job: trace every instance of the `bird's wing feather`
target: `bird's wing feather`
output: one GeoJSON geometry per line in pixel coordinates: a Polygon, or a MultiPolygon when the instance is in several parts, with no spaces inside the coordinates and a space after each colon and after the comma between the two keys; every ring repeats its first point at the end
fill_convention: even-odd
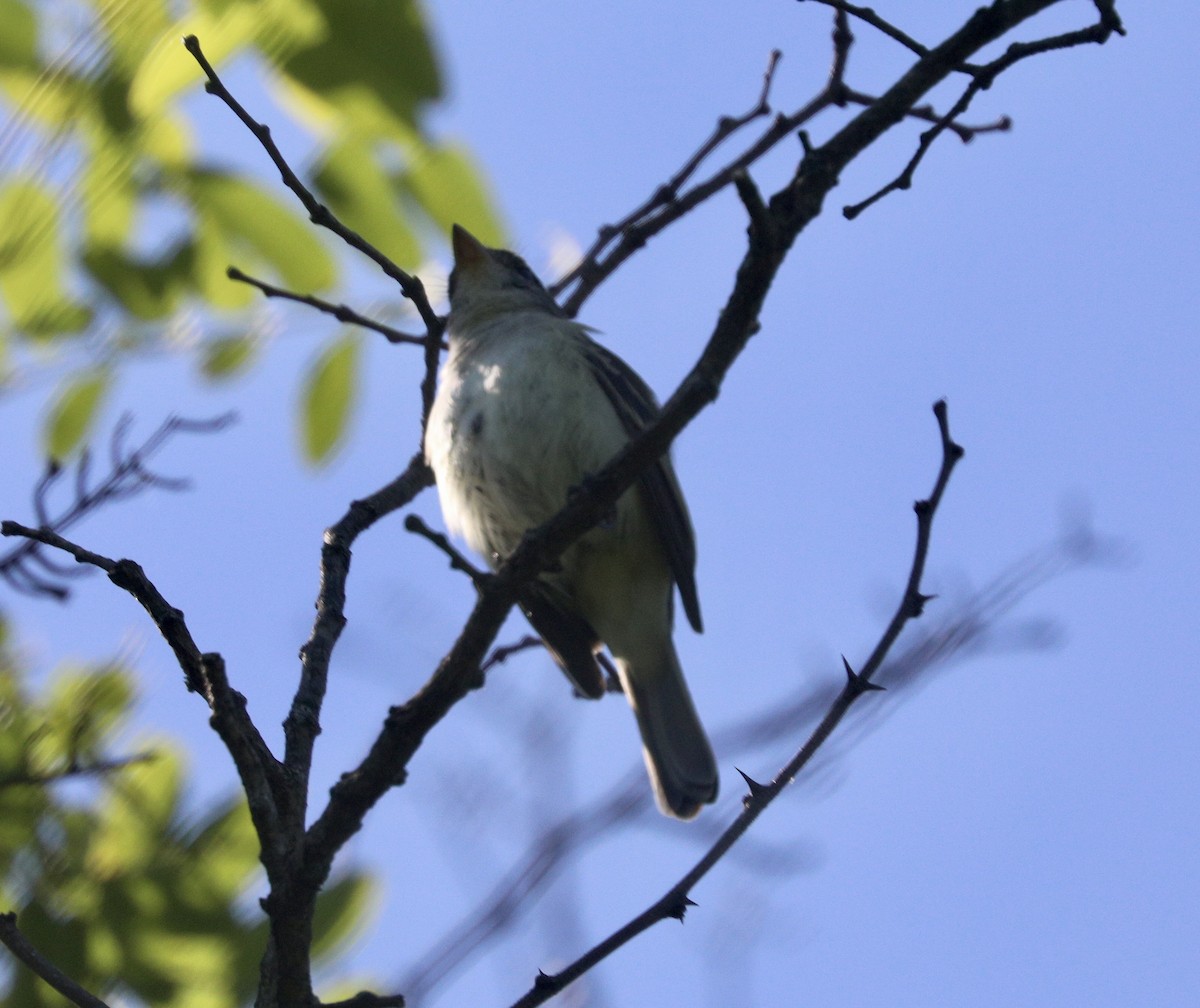
{"type": "MultiPolygon", "coordinates": [[[[702,632],[702,622],[695,580],[696,549],[693,530],[682,493],[668,456],[664,454],[657,463],[643,473],[640,482],[651,516],[679,591],[689,623],[698,632],[702,632]]],[[[613,406],[630,438],[636,437],[658,414],[659,407],[651,389],[624,361],[591,339],[584,336],[585,353],[591,370],[613,406]]]]}

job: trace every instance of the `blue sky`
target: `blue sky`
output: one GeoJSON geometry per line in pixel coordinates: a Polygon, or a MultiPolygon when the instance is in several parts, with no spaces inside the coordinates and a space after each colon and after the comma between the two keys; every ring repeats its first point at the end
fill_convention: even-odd
{"type": "MultiPolygon", "coordinates": [[[[927,580],[933,621],[1082,512],[1121,544],[1122,563],[1064,575],[1023,603],[988,652],[928,679],[923,690],[867,697],[879,713],[788,792],[755,828],[756,851],[787,852],[788,873],[765,874],[751,856],[730,860],[697,889],[686,925],[662,924],[614,957],[570,1004],[1189,1005],[1200,982],[1200,893],[1196,645],[1197,226],[1195,9],[1173,5],[1126,5],[1127,39],[1033,60],[1001,79],[967,118],[1014,117],[1011,134],[937,144],[909,192],[894,194],[850,224],[836,211],[886,182],[912,153],[917,127],[901,127],[845,174],[823,217],[801,237],[779,277],[757,335],[711,408],[678,441],[675,458],[697,528],[706,634],[676,633],[700,711],[714,732],[796,690],[837,685],[841,655],[862,662],[896,602],[912,551],[912,501],[928,492],[939,460],[931,402],[947,396],[953,431],[967,450],[938,518],[927,580]],[[1023,628],[1050,620],[1054,647],[1017,647],[1023,628]]],[[[451,0],[432,11],[453,95],[436,125],[470,143],[487,171],[521,253],[541,270],[560,231],[582,242],[647,196],[703,139],[717,116],[750,106],[771,47],[785,51],[773,94],[778,108],[798,107],[820,87],[828,64],[828,12],[813,3],[473,4],[451,0]]],[[[416,353],[371,344],[367,387],[349,451],[315,477],[297,464],[291,421],[297,374],[331,331],[322,320],[292,311],[263,368],[214,393],[181,360],[136,365],[123,392],[148,429],[166,408],[202,415],[236,405],[244,420],[232,433],[175,449],[171,462],[197,482],[189,496],[141,499],[78,530],[89,548],[138,559],[188,620],[202,648],[222,650],[257,719],[272,732],[283,716],[315,595],[319,534],[346,506],[399,471],[415,447],[416,353]]],[[[575,703],[545,659],[515,659],[461,706],[413,762],[411,783],[383,801],[350,853],[384,877],[383,897],[352,961],[361,974],[395,982],[433,937],[462,917],[523,847],[531,824],[602,791],[638,761],[632,719],[619,701],[575,703]],[[549,757],[517,742],[532,708],[567,739],[549,757]]],[[[386,709],[422,683],[470,607],[470,589],[394,518],[359,541],[321,746],[315,800],[362,752],[386,709]]],[[[510,1003],[539,969],[561,966],[655,898],[700,852],[699,827],[647,819],[597,842],[522,928],[430,1003],[510,1003]]],[[[592,299],[581,316],[665,396],[696,359],[744,245],[741,205],[726,194],[650,245],[592,299]]],[[[145,680],[138,730],[186,737],[206,795],[230,786],[232,769],[143,614],[102,579],[90,579],[69,608],[16,600],[25,646],[42,665],[132,647],[145,680]]],[[[740,799],[733,765],[769,778],[803,739],[797,738],[747,754],[720,753],[724,796],[700,823],[727,822],[740,799]]],[[[904,55],[860,26],[848,80],[868,92],[896,73],[904,55]]],[[[2,403],[15,472],[36,472],[29,450],[37,420],[33,395],[2,403]]],[[[959,18],[942,4],[904,26],[927,40],[959,18]]],[[[6,480],[0,499],[5,517],[26,518],[25,487],[6,480]]],[[[755,172],[764,190],[786,179],[793,150],[755,172]]],[[[213,106],[201,123],[240,144],[230,116],[213,106]]],[[[811,126],[819,140],[843,120],[828,113],[811,126]]],[[[364,299],[389,294],[374,277],[359,280],[364,299]]],[[[1047,24],[1089,16],[1081,2],[1047,24]]],[[[437,521],[430,494],[417,509],[437,521]]]]}

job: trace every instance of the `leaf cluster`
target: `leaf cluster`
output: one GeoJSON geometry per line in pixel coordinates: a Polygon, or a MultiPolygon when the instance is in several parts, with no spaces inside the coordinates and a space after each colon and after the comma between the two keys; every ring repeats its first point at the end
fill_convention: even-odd
{"type": "MultiPolygon", "coordinates": [[[[307,134],[313,145],[306,177],[318,197],[351,226],[371,225],[394,260],[413,269],[426,253],[425,236],[466,218],[488,241],[502,238],[487,192],[465,147],[431,137],[423,124],[431,105],[443,97],[443,79],[421,7],[415,0],[131,0],[121,3],[87,0],[63,18],[31,0],[0,0],[0,107],[12,111],[0,134],[0,375],[0,391],[16,382],[22,371],[65,358],[70,374],[49,407],[45,436],[46,453],[61,460],[84,444],[126,358],[194,345],[202,374],[215,379],[237,374],[254,362],[263,337],[248,313],[256,293],[226,275],[232,264],[304,292],[332,291],[342,273],[336,252],[311,228],[300,210],[279,196],[273,183],[223,159],[212,131],[193,126],[187,101],[203,76],[180,49],[179,37],[197,32],[212,40],[212,58],[258,74],[281,108],[274,121],[307,134]]],[[[312,459],[333,447],[305,443],[312,459]]],[[[320,421],[306,396],[308,426],[320,421]]],[[[320,387],[319,363],[308,381],[320,387]]]]}
{"type": "MultiPolygon", "coordinates": [[[[258,876],[258,845],[243,799],[236,795],[219,800],[197,814],[188,811],[186,774],[176,745],[160,738],[135,756],[115,758],[109,754],[133,701],[132,673],[117,664],[60,668],[36,697],[25,685],[16,654],[0,635],[0,905],[17,912],[24,934],[37,946],[51,950],[62,971],[92,989],[167,1008],[226,1008],[251,1001],[266,940],[266,924],[245,903],[245,894],[258,876]]],[[[361,920],[372,887],[368,877],[351,871],[331,884],[314,919],[317,951],[323,957],[339,949],[361,920]]],[[[16,969],[0,974],[0,1005],[24,1008],[59,1008],[68,1002],[28,970],[16,969]]]]}

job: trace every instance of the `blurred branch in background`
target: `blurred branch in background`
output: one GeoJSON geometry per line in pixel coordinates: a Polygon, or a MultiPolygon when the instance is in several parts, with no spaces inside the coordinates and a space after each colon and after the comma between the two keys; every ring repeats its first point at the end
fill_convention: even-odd
{"type": "MultiPolygon", "coordinates": [[[[1052,581],[1087,570],[1114,567],[1128,559],[1124,544],[1099,534],[1080,519],[1053,540],[1031,551],[975,590],[965,586],[952,597],[931,602],[927,622],[917,622],[874,678],[888,690],[888,702],[856,708],[791,793],[798,796],[889,718],[933,680],[973,659],[1027,650],[1050,651],[1062,636],[1054,621],[1038,617],[1014,618],[1014,610],[1052,581]]],[[[557,886],[566,885],[584,854],[629,828],[665,831],[668,827],[646,796],[642,765],[632,763],[627,773],[604,794],[564,816],[553,816],[554,804],[543,809],[547,814],[526,826],[526,851],[509,866],[485,897],[390,985],[404,991],[412,1008],[433,1004],[442,988],[539,912],[539,901],[557,886]]],[[[841,685],[827,679],[802,685],[756,713],[715,730],[711,738],[723,764],[744,765],[766,754],[778,760],[779,750],[817,725],[841,685]]],[[[510,746],[525,753],[525,765],[561,768],[569,763],[570,736],[547,725],[530,727],[542,714],[532,702],[491,721],[509,726],[510,746]]],[[[448,830],[444,848],[451,851],[467,811],[491,825],[521,823],[489,805],[487,795],[503,794],[503,789],[480,786],[465,792],[459,788],[442,789],[461,800],[434,823],[448,830]]],[[[794,848],[760,842],[734,852],[760,872],[795,875],[814,864],[814,849],[797,837],[794,848]]],[[[700,820],[685,834],[671,833],[698,848],[710,845],[722,829],[716,821],[700,820]]],[[[461,772],[470,779],[488,781],[489,767],[482,765],[461,772]]],[[[495,703],[516,703],[511,692],[495,691],[495,703]]]]}
{"type": "MultiPolygon", "coordinates": [[[[126,444],[133,417],[126,413],[115,426],[109,438],[108,468],[98,477],[93,471],[93,452],[85,447],[70,468],[52,460],[32,492],[32,506],[37,526],[60,534],[88,515],[104,507],[124,501],[152,489],[182,491],[190,486],[188,479],[163,476],[148,466],[177,434],[212,434],[227,428],[236,418],[232,412],[205,421],[168,416],[138,447],[131,448],[126,444]]],[[[27,538],[0,555],[0,574],[15,590],[32,595],[46,595],[64,602],[69,596],[68,581],[87,572],[87,566],[62,564],[46,555],[43,544],[27,538]]]]}

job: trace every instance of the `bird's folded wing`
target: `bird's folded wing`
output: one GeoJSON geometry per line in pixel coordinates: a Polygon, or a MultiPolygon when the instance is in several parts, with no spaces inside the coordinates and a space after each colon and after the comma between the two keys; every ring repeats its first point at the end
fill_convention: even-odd
{"type": "MultiPolygon", "coordinates": [[[[698,632],[702,632],[702,622],[695,580],[696,549],[693,530],[682,493],[668,456],[664,455],[640,477],[640,485],[680,594],[689,623],[698,632]]],[[[585,351],[590,367],[617,413],[631,439],[657,417],[659,408],[652,391],[640,377],[620,358],[585,336],[585,351]]]]}

